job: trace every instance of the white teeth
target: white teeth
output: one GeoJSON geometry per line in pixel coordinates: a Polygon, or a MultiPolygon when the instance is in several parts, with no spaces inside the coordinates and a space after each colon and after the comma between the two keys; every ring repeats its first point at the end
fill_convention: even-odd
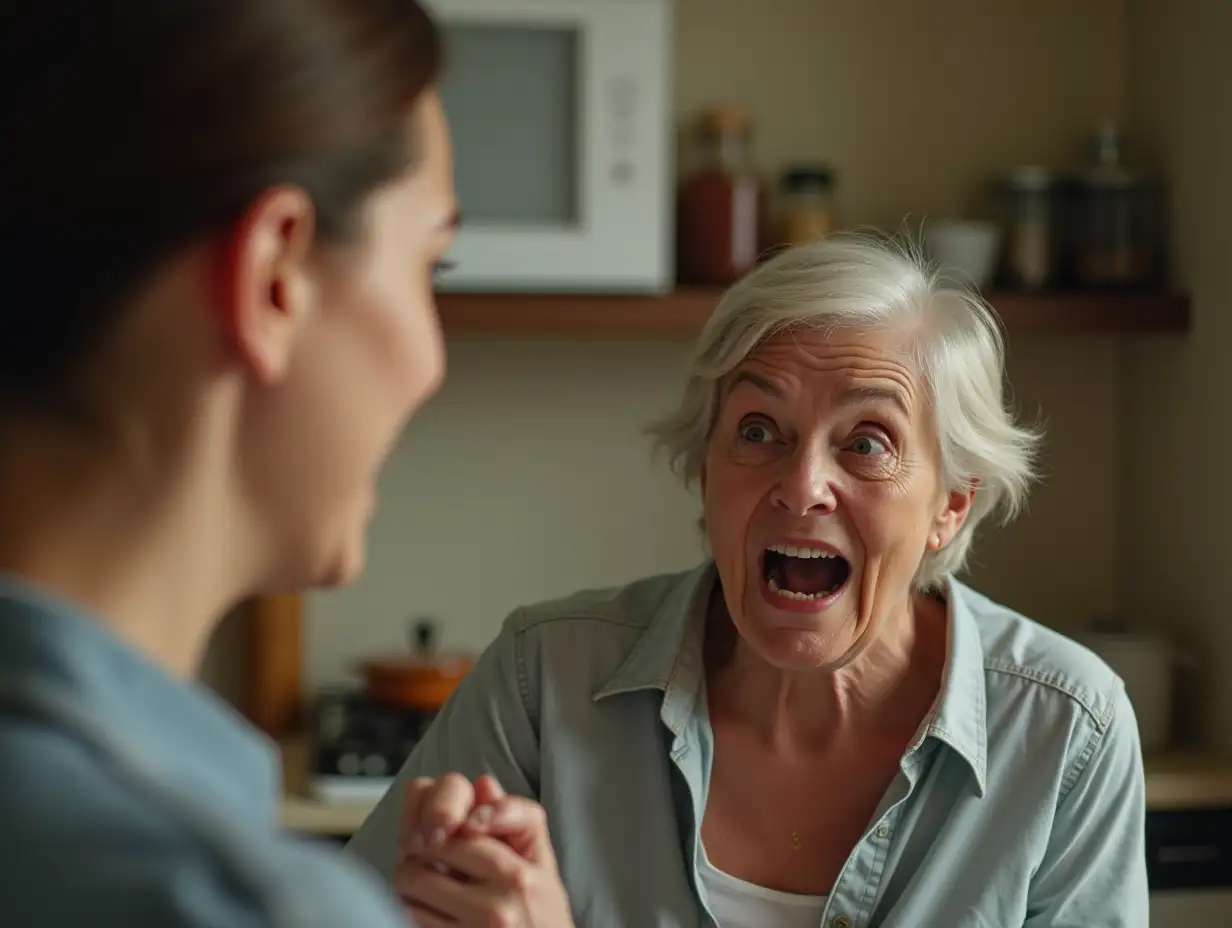
{"type": "Polygon", "coordinates": [[[833,552],[825,549],[817,548],[800,547],[792,545],[772,545],[768,549],[781,555],[806,559],[815,558],[832,558],[838,556],[833,552]]]}
{"type": "Polygon", "coordinates": [[[823,598],[830,593],[809,594],[796,592],[779,588],[773,577],[767,579],[768,588],[778,596],[788,599],[805,601],[809,601],[823,598]]]}

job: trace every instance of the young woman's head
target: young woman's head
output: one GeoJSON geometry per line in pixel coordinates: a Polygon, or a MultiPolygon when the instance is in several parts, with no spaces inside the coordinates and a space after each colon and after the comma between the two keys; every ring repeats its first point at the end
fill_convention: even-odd
{"type": "Polygon", "coordinates": [[[440,60],[438,32],[416,0],[93,0],[85,4],[26,3],[0,13],[0,282],[0,552],[0,568],[64,573],[63,585],[114,584],[122,557],[167,565],[166,584],[201,583],[231,599],[260,589],[341,583],[358,572],[377,471],[408,416],[435,391],[445,367],[431,279],[457,224],[447,129],[433,86],[440,60]]]}

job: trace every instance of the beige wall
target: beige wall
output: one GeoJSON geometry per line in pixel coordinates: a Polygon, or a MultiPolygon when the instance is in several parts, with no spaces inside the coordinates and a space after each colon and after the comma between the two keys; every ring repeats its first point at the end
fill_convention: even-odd
{"type": "Polygon", "coordinates": [[[1128,350],[1122,370],[1124,401],[1122,443],[1124,474],[1121,508],[1126,534],[1120,551],[1123,608],[1175,633],[1200,656],[1191,705],[1205,706],[1203,734],[1217,746],[1232,751],[1232,622],[1227,583],[1232,574],[1232,411],[1232,246],[1227,219],[1232,210],[1232,5],[1225,0],[1130,0],[1129,80],[1132,128],[1146,150],[1165,168],[1173,190],[1173,229],[1181,280],[1193,291],[1195,316],[1192,336],[1178,342],[1145,342],[1128,350]]]}
{"type": "Polygon", "coordinates": [[[844,216],[850,223],[895,227],[908,212],[915,218],[966,209],[978,203],[985,180],[1008,165],[1033,162],[1063,164],[1083,154],[1082,144],[1100,118],[1123,116],[1125,0],[769,0],[677,0],[677,107],[685,115],[714,102],[740,102],[755,116],[759,159],[771,170],[792,159],[823,159],[837,166],[844,216]]]}
{"type": "MultiPolygon", "coordinates": [[[[354,657],[373,649],[401,646],[407,616],[432,613],[445,620],[449,642],[482,647],[509,609],[521,602],[688,565],[698,557],[694,503],[650,457],[639,427],[673,402],[685,351],[679,343],[452,340],[449,380],[440,397],[411,425],[384,478],[366,578],[348,591],[311,597],[309,680],[343,679],[354,657]]],[[[838,167],[844,216],[850,223],[895,226],[904,218],[966,211],[977,203],[986,178],[1005,165],[1029,161],[1064,163],[1079,155],[1084,138],[1100,117],[1122,115],[1125,73],[1123,0],[678,0],[677,109],[687,114],[713,101],[743,102],[758,119],[758,156],[769,169],[795,158],[823,158],[838,167]]],[[[975,579],[985,590],[1052,624],[1066,628],[1116,605],[1118,469],[1117,344],[1098,339],[1018,339],[1012,344],[1011,373],[1019,405],[1048,419],[1047,480],[1034,499],[1029,518],[979,546],[975,579]]]]}

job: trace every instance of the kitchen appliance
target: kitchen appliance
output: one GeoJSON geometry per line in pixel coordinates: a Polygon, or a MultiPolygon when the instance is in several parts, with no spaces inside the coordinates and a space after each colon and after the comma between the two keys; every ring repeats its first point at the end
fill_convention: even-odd
{"type": "Polygon", "coordinates": [[[1150,924],[1158,926],[1183,926],[1187,928],[1225,928],[1232,923],[1232,808],[1162,810],[1148,811],[1146,827],[1150,924]]]}
{"type": "Polygon", "coordinates": [[[411,623],[411,650],[380,654],[362,661],[359,667],[365,681],[365,687],[328,690],[319,695],[316,706],[310,786],[317,798],[329,802],[376,800],[389,788],[393,778],[473,664],[471,655],[440,653],[437,647],[437,625],[430,620],[420,619],[411,623]]]}
{"type": "Polygon", "coordinates": [[[670,124],[671,0],[428,0],[445,31],[449,63],[439,88],[453,137],[455,176],[463,219],[449,256],[457,266],[439,280],[441,291],[493,291],[654,292],[668,289],[672,281],[672,138],[670,124]]]}
{"type": "Polygon", "coordinates": [[[373,699],[365,689],[340,688],[320,692],[315,705],[309,788],[318,800],[329,803],[368,802],[380,799],[392,784],[394,777],[435,718],[436,710],[418,710],[389,705],[373,699]]]}

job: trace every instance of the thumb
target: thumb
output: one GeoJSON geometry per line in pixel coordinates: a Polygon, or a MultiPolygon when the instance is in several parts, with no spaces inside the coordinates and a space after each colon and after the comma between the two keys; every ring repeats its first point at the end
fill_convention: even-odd
{"type": "Polygon", "coordinates": [[[489,775],[483,775],[476,780],[474,786],[474,806],[495,805],[507,795],[496,779],[489,775]]]}

